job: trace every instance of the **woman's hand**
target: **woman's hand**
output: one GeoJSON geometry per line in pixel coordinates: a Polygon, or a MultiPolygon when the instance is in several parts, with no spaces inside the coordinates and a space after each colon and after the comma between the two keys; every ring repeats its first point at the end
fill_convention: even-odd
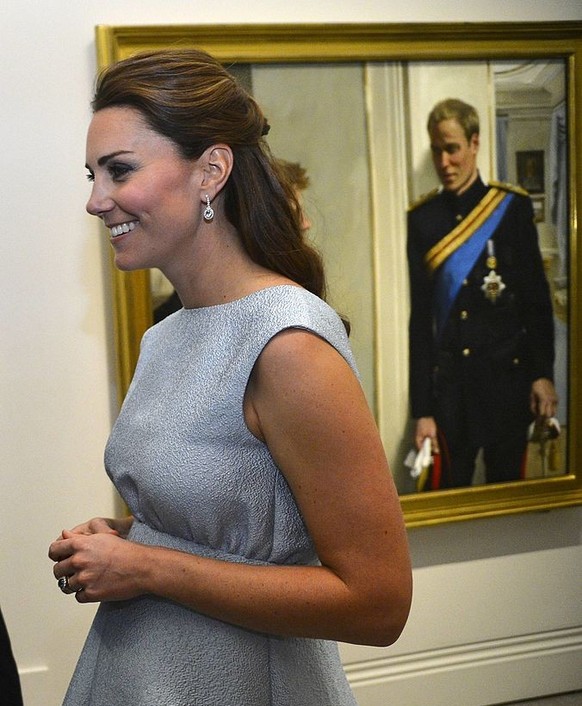
{"type": "MultiPolygon", "coordinates": [[[[91,519],[66,531],[73,534],[93,535],[94,534],[113,534],[122,538],[126,538],[133,522],[133,517],[129,516],[122,518],[103,518],[99,517],[91,519]]],[[[65,531],[64,529],[57,539],[63,539],[65,531]]]]}
{"type": "Polygon", "coordinates": [[[120,600],[132,598],[143,593],[139,584],[140,566],[144,562],[139,558],[144,549],[139,545],[121,538],[118,532],[105,521],[99,522],[93,520],[80,526],[84,531],[64,530],[60,538],[49,546],[49,556],[55,563],[53,571],[56,580],[67,576],[70,592],[76,593],[76,599],[81,603],[120,600]],[[99,531],[90,531],[89,526],[95,530],[105,527],[110,529],[99,531]]]}

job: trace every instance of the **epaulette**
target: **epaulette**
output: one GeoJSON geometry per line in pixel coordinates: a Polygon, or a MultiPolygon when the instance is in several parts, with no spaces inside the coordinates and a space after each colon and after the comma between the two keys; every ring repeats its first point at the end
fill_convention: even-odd
{"type": "Polygon", "coordinates": [[[415,201],[410,204],[408,208],[409,212],[417,208],[423,204],[427,202],[436,196],[440,192],[440,187],[436,187],[429,192],[422,195],[415,201]]]}
{"type": "Polygon", "coordinates": [[[488,185],[507,191],[515,193],[526,196],[529,196],[529,192],[525,189],[518,185],[514,185],[510,183],[491,180],[488,185]]]}

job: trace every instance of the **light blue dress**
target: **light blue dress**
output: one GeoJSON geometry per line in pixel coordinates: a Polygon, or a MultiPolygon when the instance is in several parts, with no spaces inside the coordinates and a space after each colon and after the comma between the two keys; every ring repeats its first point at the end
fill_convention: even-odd
{"type": "MultiPolygon", "coordinates": [[[[105,451],[106,470],[136,519],[128,539],[136,542],[174,548],[195,554],[251,564],[317,564],[318,558],[288,485],[264,445],[249,432],[243,419],[243,396],[256,359],[270,339],[283,329],[298,328],[312,331],[333,345],[355,370],[355,366],[343,324],[335,312],[319,298],[300,288],[284,285],[258,291],[242,299],[219,306],[178,311],[149,330],[144,336],[137,370],[105,451]]],[[[151,595],[128,601],[101,603],[64,701],[67,706],[355,706],[334,641],[280,637],[246,630],[205,616],[183,606],[151,595]]]]}

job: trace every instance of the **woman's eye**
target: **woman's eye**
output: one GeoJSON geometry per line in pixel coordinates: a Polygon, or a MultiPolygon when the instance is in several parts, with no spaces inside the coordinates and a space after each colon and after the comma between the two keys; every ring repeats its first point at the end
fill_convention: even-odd
{"type": "Polygon", "coordinates": [[[112,179],[115,180],[121,180],[126,176],[132,171],[132,167],[128,165],[124,164],[119,164],[115,163],[109,165],[108,169],[112,179]]]}
{"type": "Polygon", "coordinates": [[[94,182],[95,178],[93,173],[92,172],[88,172],[86,175],[87,180],[90,182],[94,182]]]}

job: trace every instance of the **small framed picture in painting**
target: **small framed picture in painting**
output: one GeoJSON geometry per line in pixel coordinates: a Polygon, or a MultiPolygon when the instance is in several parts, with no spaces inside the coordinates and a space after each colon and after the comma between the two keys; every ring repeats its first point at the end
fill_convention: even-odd
{"type": "Polygon", "coordinates": [[[545,221],[545,196],[532,196],[532,202],[534,213],[534,219],[535,223],[540,223],[545,221]]]}
{"type": "Polygon", "coordinates": [[[517,178],[518,184],[532,194],[539,194],[545,192],[544,183],[544,152],[540,150],[538,151],[520,151],[516,152],[517,171],[517,178]]]}

